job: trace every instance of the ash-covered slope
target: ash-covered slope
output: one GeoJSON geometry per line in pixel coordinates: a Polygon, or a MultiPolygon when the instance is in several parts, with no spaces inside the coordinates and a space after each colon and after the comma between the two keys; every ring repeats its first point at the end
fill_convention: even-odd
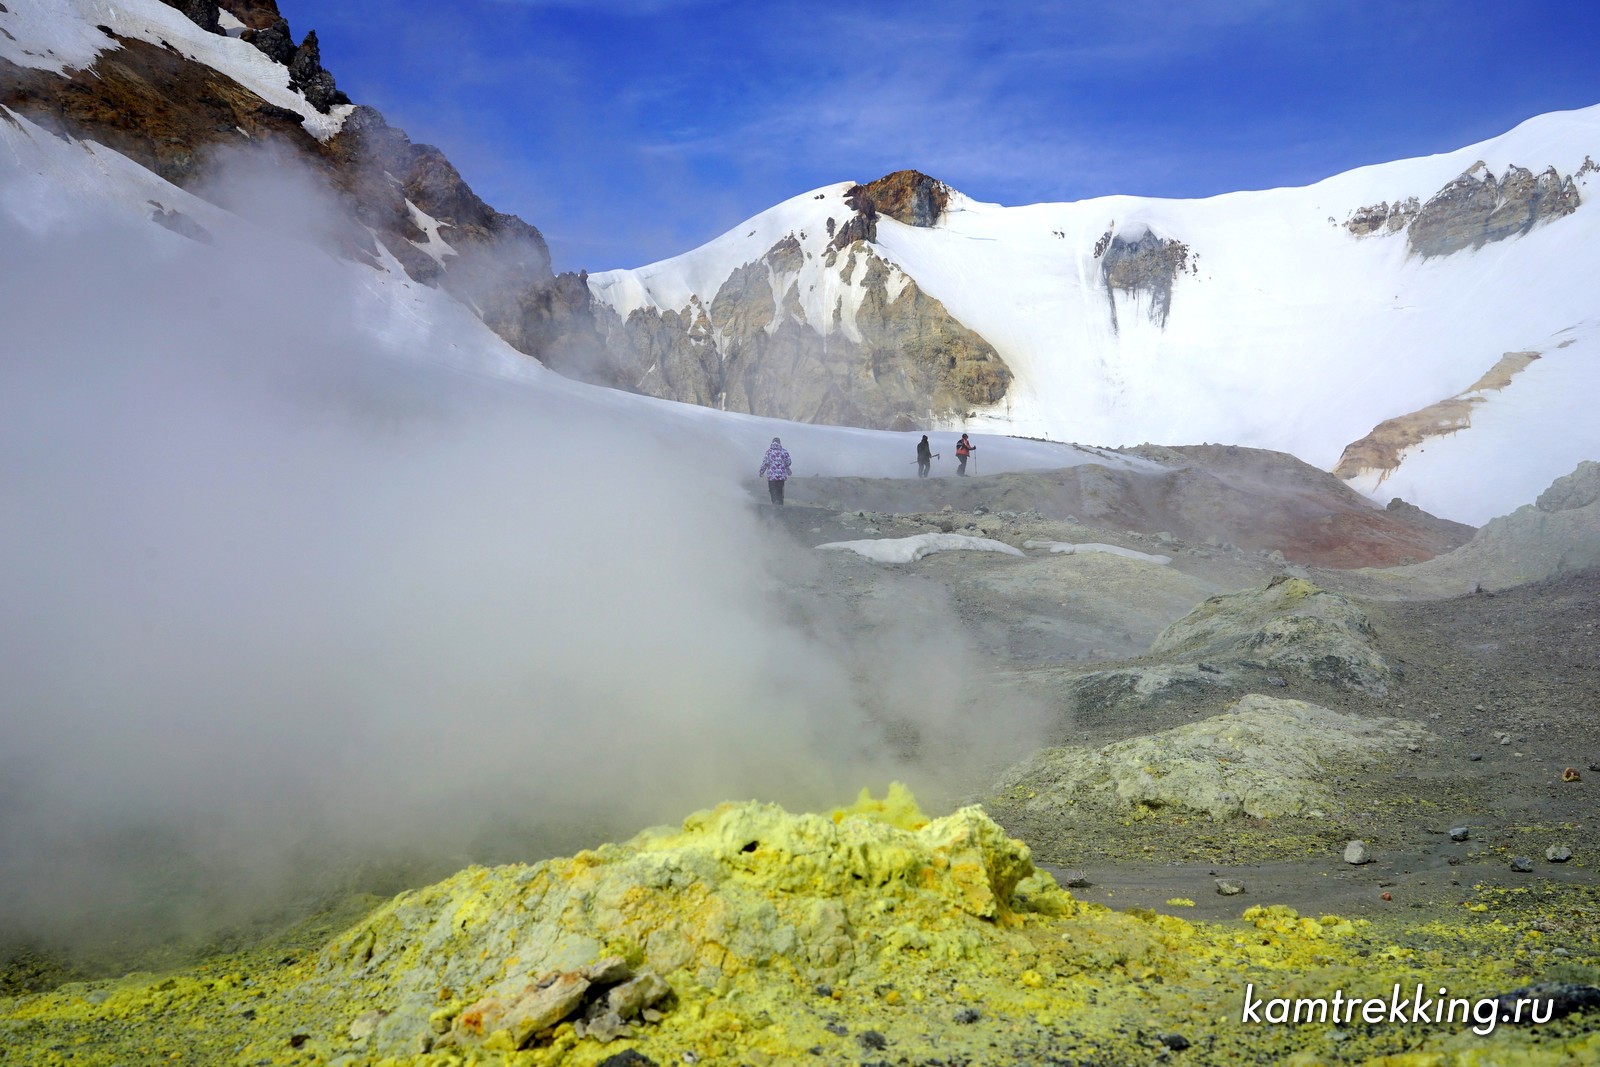
{"type": "Polygon", "coordinates": [[[1599,295],[1589,280],[1600,266],[1600,212],[1591,201],[1600,147],[1600,107],[1536,117],[1504,135],[1453,153],[1362,168],[1305,188],[1236,193],[1193,202],[1124,197],[1010,208],[976,202],[931,177],[906,170],[865,185],[835,184],[787,200],[691,253],[641,268],[590,275],[589,288],[615,315],[600,317],[617,361],[611,372],[642,391],[732,409],[879,426],[908,420],[1107,444],[1220,441],[1290,452],[1339,474],[1379,500],[1399,495],[1446,517],[1476,523],[1523,503],[1579,460],[1600,454],[1600,427],[1584,406],[1600,382],[1599,295]]]}

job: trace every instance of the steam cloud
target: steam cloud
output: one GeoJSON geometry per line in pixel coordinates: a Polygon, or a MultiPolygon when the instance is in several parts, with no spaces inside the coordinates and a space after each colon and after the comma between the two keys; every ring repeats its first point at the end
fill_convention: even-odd
{"type": "Polygon", "coordinates": [[[731,796],[826,804],[894,774],[926,786],[952,778],[928,764],[910,767],[881,724],[892,719],[917,737],[923,755],[972,750],[994,723],[971,724],[956,701],[963,661],[954,643],[886,615],[871,642],[785,592],[817,564],[761,526],[742,486],[702,473],[673,446],[669,425],[585,410],[566,392],[453,368],[448,354],[488,347],[476,323],[409,319],[358,270],[308,246],[336,226],[313,182],[242,167],[232,180],[270,230],[232,219],[215,248],[93,212],[36,186],[0,182],[0,586],[0,886],[0,939],[234,923],[365,862],[420,856],[435,869],[473,859],[533,858],[542,849],[591,843],[731,796]]]}

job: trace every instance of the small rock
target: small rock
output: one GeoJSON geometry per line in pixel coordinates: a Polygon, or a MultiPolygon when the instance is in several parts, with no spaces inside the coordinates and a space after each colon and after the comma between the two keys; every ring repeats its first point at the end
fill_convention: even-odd
{"type": "Polygon", "coordinates": [[[1564,863],[1571,859],[1573,854],[1571,849],[1564,845],[1547,847],[1545,854],[1547,861],[1554,863],[1564,863]]]}
{"type": "Polygon", "coordinates": [[[1483,758],[1482,753],[1469,753],[1468,760],[1474,762],[1481,761],[1483,758]]]}
{"type": "Polygon", "coordinates": [[[582,969],[591,984],[602,986],[609,986],[628,981],[633,975],[631,969],[621,956],[608,956],[582,969]]]}
{"type": "Polygon", "coordinates": [[[1080,870],[1069,870],[1062,873],[1060,877],[1061,883],[1067,888],[1085,888],[1092,884],[1084,871],[1080,870]]]}
{"type": "Polygon", "coordinates": [[[1161,1036],[1159,1041],[1168,1049],[1174,1051],[1182,1051],[1189,1048],[1192,1043],[1182,1035],[1174,1033],[1161,1036]]]}
{"type": "Polygon", "coordinates": [[[1468,840],[1470,835],[1469,827],[1464,826],[1460,826],[1450,829],[1449,836],[1452,841],[1461,842],[1468,840]]]}
{"type": "MultiPolygon", "coordinates": [[[[599,1063],[598,1067],[657,1067],[657,1063],[632,1048],[606,1058],[599,1063]]],[[[692,1063],[696,1060],[687,1058],[693,1053],[685,1053],[685,1062],[692,1063]]]]}
{"type": "Polygon", "coordinates": [[[637,977],[613,988],[607,993],[607,1007],[623,1019],[631,1018],[647,1007],[654,1007],[672,993],[671,988],[664,979],[652,972],[644,972],[637,977]]]}
{"type": "Polygon", "coordinates": [[[857,1040],[865,1049],[877,1051],[887,1048],[888,1040],[882,1033],[874,1030],[867,1030],[857,1036],[857,1040]]]}
{"type": "Polygon", "coordinates": [[[1238,895],[1245,892],[1245,887],[1243,883],[1233,879],[1219,878],[1215,880],[1216,891],[1219,895],[1228,896],[1238,895]]]}
{"type": "Polygon", "coordinates": [[[1371,862],[1372,858],[1367,844],[1362,840],[1357,839],[1348,842],[1343,852],[1343,861],[1352,865],[1361,865],[1371,862]]]}
{"type": "Polygon", "coordinates": [[[1533,871],[1533,862],[1531,858],[1523,856],[1512,857],[1510,864],[1510,870],[1521,873],[1527,873],[1533,871]]]}
{"type": "Polygon", "coordinates": [[[978,1009],[967,1007],[959,1010],[954,1017],[954,1021],[959,1024],[968,1025],[978,1022],[981,1018],[981,1013],[978,1009]]]}
{"type": "Polygon", "coordinates": [[[1421,745],[1415,742],[1411,742],[1406,745],[1408,752],[1417,753],[1421,751],[1421,745]]]}
{"type": "Polygon", "coordinates": [[[1507,735],[1501,735],[1497,743],[1503,746],[1507,746],[1511,744],[1511,738],[1507,735]]]}
{"type": "Polygon", "coordinates": [[[377,1024],[386,1015],[384,1011],[377,1009],[372,1009],[358,1016],[351,1023],[349,1029],[349,1037],[354,1041],[363,1041],[372,1034],[377,1024]]]}
{"type": "Polygon", "coordinates": [[[1268,674],[1265,681],[1268,686],[1281,688],[1287,686],[1287,681],[1281,676],[1268,674]]]}
{"type": "Polygon", "coordinates": [[[1595,762],[1591,762],[1588,769],[1592,772],[1600,773],[1600,763],[1595,762]]]}

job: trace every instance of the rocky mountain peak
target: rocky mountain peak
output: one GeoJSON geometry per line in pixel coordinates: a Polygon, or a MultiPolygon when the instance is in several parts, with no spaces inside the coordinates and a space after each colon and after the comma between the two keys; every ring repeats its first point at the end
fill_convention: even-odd
{"type": "Polygon", "coordinates": [[[877,216],[883,215],[909,226],[930,228],[936,225],[948,203],[950,189],[945,183],[920,172],[908,169],[895,172],[868,183],[853,185],[845,194],[846,203],[856,212],[834,235],[831,247],[841,250],[857,240],[875,241],[877,216]]]}

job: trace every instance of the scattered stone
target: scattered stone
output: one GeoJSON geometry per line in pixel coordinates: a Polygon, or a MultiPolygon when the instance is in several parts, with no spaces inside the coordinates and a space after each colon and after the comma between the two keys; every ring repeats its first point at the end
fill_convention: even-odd
{"type": "Polygon", "coordinates": [[[968,1007],[959,1010],[954,1016],[954,1020],[957,1024],[966,1025],[974,1024],[980,1020],[982,1016],[980,1011],[975,1008],[968,1007]]]}
{"type": "Polygon", "coordinates": [[[378,1009],[373,1009],[358,1016],[351,1022],[348,1033],[351,1040],[359,1042],[364,1041],[372,1034],[378,1022],[384,1018],[387,1013],[378,1009]]]}
{"type": "Polygon", "coordinates": [[[1563,770],[1561,777],[1561,781],[1570,783],[1581,781],[1581,774],[1574,768],[1568,767],[1563,770]]]}
{"type": "Polygon", "coordinates": [[[1352,865],[1363,865],[1370,862],[1372,858],[1368,846],[1363,840],[1356,839],[1348,842],[1343,852],[1343,861],[1352,865]]]}
{"type": "Polygon", "coordinates": [[[610,1011],[625,1019],[638,1015],[645,1009],[653,1007],[671,995],[672,989],[665,980],[653,973],[645,972],[637,977],[615,986],[607,993],[607,1005],[610,1011]]]}
{"type": "Polygon", "coordinates": [[[1172,1051],[1182,1051],[1188,1049],[1191,1043],[1188,1039],[1179,1034],[1174,1033],[1161,1036],[1160,1041],[1166,1048],[1172,1051]]]}
{"type": "Polygon", "coordinates": [[[1545,854],[1547,861],[1554,863],[1564,863],[1570,860],[1573,854],[1571,849],[1564,845],[1558,845],[1547,848],[1545,854]]]}
{"type": "Polygon", "coordinates": [[[1468,759],[1473,762],[1477,762],[1483,760],[1483,754],[1474,752],[1469,754],[1468,759]]]}
{"type": "Polygon", "coordinates": [[[877,1051],[884,1050],[888,1044],[887,1038],[880,1032],[873,1030],[867,1030],[857,1036],[857,1040],[865,1049],[877,1051]]]}
{"type": "Polygon", "coordinates": [[[1413,753],[1417,753],[1421,751],[1421,744],[1414,742],[1407,744],[1407,751],[1413,753]]]}
{"type": "MultiPolygon", "coordinates": [[[[657,1067],[657,1063],[634,1049],[629,1049],[613,1055],[600,1062],[598,1067],[657,1067]]],[[[685,1062],[694,1062],[692,1059],[685,1062]]]]}
{"type": "Polygon", "coordinates": [[[1238,895],[1245,892],[1245,886],[1241,881],[1224,878],[1219,878],[1215,880],[1216,891],[1219,895],[1228,896],[1238,895]]]}
{"type": "Polygon", "coordinates": [[[1537,999],[1542,1002],[1548,1002],[1549,1019],[1557,1019],[1579,1012],[1592,1011],[1600,1007],[1600,987],[1575,983],[1544,983],[1512,990],[1495,998],[1500,1004],[1502,1017],[1526,1023],[1531,1022],[1526,1016],[1518,1020],[1515,1015],[1517,1002],[1537,999]]]}
{"type": "Polygon", "coordinates": [[[1533,869],[1533,862],[1531,858],[1524,856],[1518,856],[1512,858],[1510,862],[1510,869],[1515,872],[1524,873],[1530,873],[1533,869]]]}
{"type": "Polygon", "coordinates": [[[1283,677],[1276,675],[1268,675],[1265,680],[1268,686],[1280,688],[1286,687],[1288,683],[1283,677]]]}
{"type": "Polygon", "coordinates": [[[1469,839],[1470,834],[1469,827],[1463,826],[1460,826],[1450,829],[1449,834],[1451,841],[1463,842],[1469,839]]]}
{"type": "Polygon", "coordinates": [[[1511,744],[1511,739],[1509,735],[1505,734],[1501,734],[1498,739],[1498,745],[1507,746],[1511,744]]]}

